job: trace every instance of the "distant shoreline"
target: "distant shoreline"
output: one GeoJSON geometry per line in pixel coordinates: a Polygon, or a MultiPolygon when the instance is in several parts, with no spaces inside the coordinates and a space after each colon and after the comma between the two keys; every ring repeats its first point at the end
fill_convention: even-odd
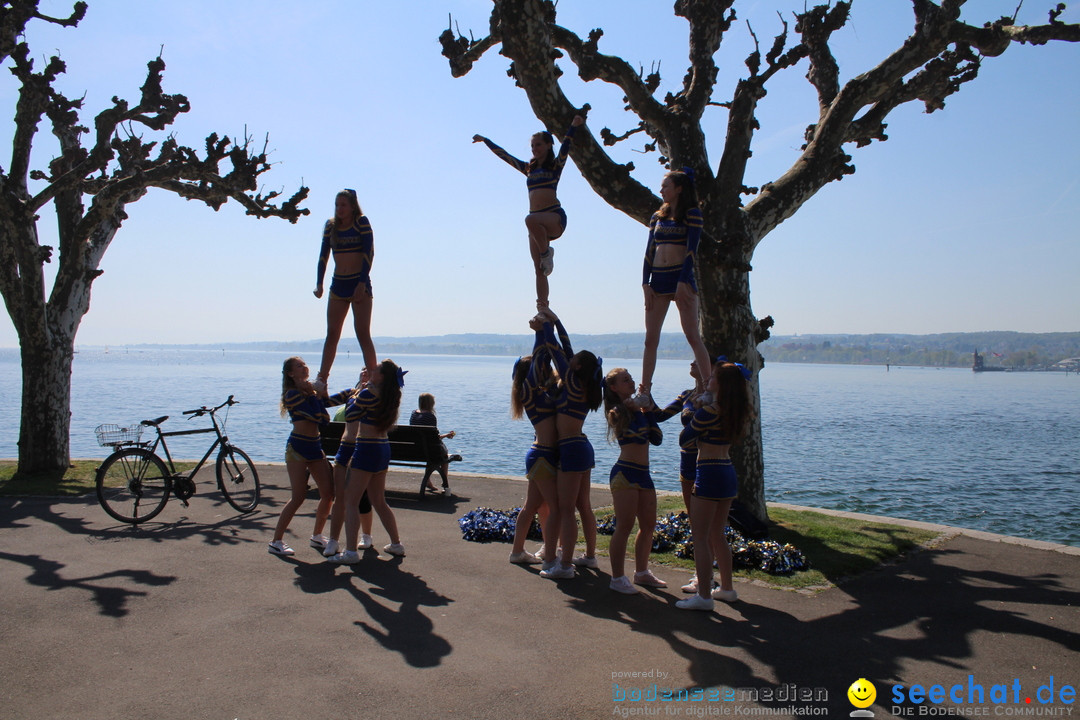
{"type": "MultiPolygon", "coordinates": [[[[1010,331],[988,331],[972,333],[948,333],[924,335],[896,334],[837,334],[775,335],[758,346],[766,362],[971,368],[973,351],[980,351],[988,365],[1014,370],[1062,370],[1054,365],[1070,358],[1080,358],[1080,332],[1044,333],[1022,333],[1010,331]]],[[[464,333],[433,336],[397,337],[377,337],[373,339],[380,354],[426,354],[476,356],[517,356],[531,352],[534,335],[464,333]]],[[[95,345],[76,344],[76,351],[142,350],[261,351],[289,353],[322,353],[322,339],[287,341],[259,341],[239,343],[192,343],[180,344],[146,343],[95,345]]],[[[643,333],[618,333],[614,334],[578,334],[573,336],[574,344],[603,356],[633,359],[641,357],[644,338],[643,333]]],[[[682,333],[662,334],[658,357],[685,360],[689,355],[682,333]]],[[[355,346],[348,339],[342,341],[338,352],[350,352],[355,346]]]]}

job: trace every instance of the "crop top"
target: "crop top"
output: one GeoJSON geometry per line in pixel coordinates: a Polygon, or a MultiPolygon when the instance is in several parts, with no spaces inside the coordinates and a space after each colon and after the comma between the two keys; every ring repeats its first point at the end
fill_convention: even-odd
{"type": "Polygon", "coordinates": [[[373,261],[373,233],[369,222],[365,215],[360,215],[351,227],[344,230],[337,230],[335,219],[328,220],[324,227],[322,242],[317,270],[317,285],[322,286],[331,250],[334,254],[355,253],[360,253],[363,261],[362,277],[367,280],[373,261]]]}
{"type": "Polygon", "coordinates": [[[304,420],[315,422],[320,426],[324,426],[330,422],[330,416],[326,408],[344,404],[353,394],[355,389],[349,388],[330,396],[325,400],[315,394],[306,394],[294,388],[286,391],[283,396],[282,401],[291,421],[304,420]]]}
{"type": "Polygon", "coordinates": [[[648,411],[638,410],[632,412],[632,419],[629,425],[618,438],[619,446],[632,445],[643,445],[647,443],[658,446],[662,443],[663,433],[657,424],[672,417],[683,409],[683,402],[690,391],[685,391],[664,409],[654,408],[648,411]]]}
{"type": "Polygon", "coordinates": [[[685,396],[683,404],[680,418],[683,428],[680,433],[679,442],[681,449],[685,452],[696,452],[697,444],[697,435],[691,431],[690,426],[696,410],[694,403],[695,392],[687,389],[681,397],[685,396]]]}
{"type": "MultiPolygon", "coordinates": [[[[554,417],[557,411],[556,399],[552,396],[547,387],[540,384],[541,369],[551,361],[550,353],[546,345],[546,338],[543,329],[536,331],[530,369],[523,386],[522,406],[529,420],[534,426],[547,419],[554,417]]],[[[574,355],[570,340],[561,322],[556,319],[556,326],[564,353],[569,356],[574,355]]]]}
{"type": "Polygon", "coordinates": [[[567,130],[552,168],[546,168],[539,165],[531,170],[529,168],[530,163],[519,160],[486,138],[482,138],[486,146],[498,157],[506,162],[520,172],[526,175],[527,188],[530,192],[537,189],[547,189],[556,190],[561,174],[566,162],[576,127],[572,125],[567,130]]]}
{"type": "Polygon", "coordinates": [[[345,423],[359,421],[364,425],[375,426],[376,424],[373,415],[377,408],[379,402],[379,398],[366,387],[352,397],[346,406],[345,423]]]}
{"type": "Polygon", "coordinates": [[[657,247],[664,244],[680,245],[687,248],[678,281],[693,284],[695,259],[703,224],[703,218],[699,208],[690,208],[686,213],[685,223],[669,218],[662,218],[655,212],[650,221],[649,239],[643,267],[643,285],[649,284],[657,247]]]}
{"type": "Polygon", "coordinates": [[[716,445],[731,445],[731,438],[723,434],[722,424],[723,416],[715,404],[708,404],[698,409],[694,414],[688,427],[680,437],[682,447],[688,447],[684,440],[695,439],[699,442],[703,442],[716,445]]]}
{"type": "Polygon", "coordinates": [[[587,388],[574,373],[569,372],[569,358],[564,349],[556,342],[551,322],[546,321],[542,324],[545,342],[544,346],[554,362],[557,370],[562,378],[561,391],[557,397],[557,413],[568,416],[577,420],[584,420],[591,409],[587,403],[587,388]]]}

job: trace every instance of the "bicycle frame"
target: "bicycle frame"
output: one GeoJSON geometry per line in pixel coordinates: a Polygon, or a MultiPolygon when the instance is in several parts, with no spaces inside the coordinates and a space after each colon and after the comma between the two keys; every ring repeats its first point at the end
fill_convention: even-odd
{"type": "Polygon", "coordinates": [[[192,479],[218,447],[228,442],[228,437],[221,432],[213,412],[209,411],[214,426],[207,428],[202,428],[190,430],[164,431],[158,426],[154,426],[158,434],[158,438],[149,449],[155,453],[159,444],[163,452],[171,473],[175,476],[181,476],[177,471],[175,463],[167,446],[166,437],[171,437],[189,435],[216,433],[217,437],[210,447],[203,456],[185,477],[192,479]]]}

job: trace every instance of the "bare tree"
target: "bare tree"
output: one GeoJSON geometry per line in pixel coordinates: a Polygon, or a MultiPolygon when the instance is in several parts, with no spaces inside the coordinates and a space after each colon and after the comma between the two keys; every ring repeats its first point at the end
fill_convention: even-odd
{"type": "MultiPolygon", "coordinates": [[[[526,92],[534,114],[552,132],[561,132],[580,109],[563,94],[557,60],[568,56],[583,81],[601,80],[619,87],[638,123],[620,135],[604,127],[599,138],[607,147],[642,133],[648,138],[644,150],[658,150],[661,162],[671,168],[694,168],[705,222],[697,266],[701,325],[706,345],[713,354],[723,353],[753,369],[755,405],[761,408],[757,379],[764,362],[756,346],[768,337],[773,318],[756,319],[749,300],[749,277],[754,250],[771,231],[792,215],[822,187],[855,171],[848,149],[884,140],[888,113],[905,103],[920,101],[929,113],[944,107],[945,99],[977,76],[983,58],[1000,56],[1013,42],[1043,44],[1051,40],[1080,41],[1080,26],[1057,21],[1065,6],[1050,11],[1047,25],[1017,26],[1014,18],[1002,17],[978,27],[959,20],[963,0],[912,0],[915,28],[905,42],[876,65],[841,85],[839,66],[830,47],[830,39],[848,21],[851,2],[816,5],[781,22],[781,31],[763,54],[754,34],[754,50],[745,60],[747,74],[721,103],[714,99],[717,72],[714,56],[736,20],[735,0],[675,0],[674,13],[688,21],[689,66],[679,91],[656,97],[661,80],[658,70],[645,75],[621,58],[600,53],[601,29],[592,30],[586,40],[556,23],[556,5],[549,0],[494,0],[487,36],[475,41],[447,28],[440,39],[454,77],[464,76],[488,49],[501,45],[500,53],[513,61],[509,73],[526,92]],[[804,63],[818,100],[800,155],[785,174],[759,187],[747,187],[745,178],[758,121],[754,114],[771,77],[804,63]],[[723,153],[718,163],[709,161],[702,118],[707,107],[720,105],[728,110],[723,153]]],[[[661,200],[632,177],[633,164],[616,163],[589,132],[578,132],[571,153],[577,167],[595,192],[612,206],[646,225],[661,200]]],[[[759,420],[748,438],[733,453],[740,480],[740,498],[761,518],[767,517],[763,488],[763,457],[759,420]]]]}
{"type": "Polygon", "coordinates": [[[137,104],[114,97],[112,106],[95,115],[92,131],[79,123],[83,99],[69,99],[52,87],[55,79],[67,69],[55,55],[40,73],[35,71],[26,42],[18,42],[31,19],[73,27],[85,16],[86,2],[76,2],[69,18],[52,18],[39,13],[37,0],[6,0],[0,3],[0,57],[20,83],[10,169],[0,169],[0,290],[19,337],[23,383],[19,449],[20,473],[62,473],[69,465],[70,390],[75,334],[89,307],[92,283],[101,273],[99,263],[126,217],[125,206],[144,197],[150,187],[162,188],[188,200],[199,200],[216,210],[231,198],[243,205],[250,216],[284,218],[293,222],[310,211],[299,207],[309,191],[303,186],[290,198],[275,206],[279,192],[258,193],[258,177],[271,168],[265,150],[254,152],[249,137],[240,145],[216,134],[208,136],[202,153],[180,144],[171,136],[144,141],[139,127],[161,132],[190,107],[186,96],[163,93],[162,76],[165,65],[160,56],[148,63],[148,73],[137,104]],[[43,269],[52,259],[54,247],[41,244],[37,229],[40,210],[50,202],[57,212],[59,268],[51,290],[47,290],[43,269]],[[45,170],[31,169],[31,150],[42,118],[47,118],[60,149],[45,170]],[[220,164],[227,159],[231,167],[223,171],[220,164]]]}

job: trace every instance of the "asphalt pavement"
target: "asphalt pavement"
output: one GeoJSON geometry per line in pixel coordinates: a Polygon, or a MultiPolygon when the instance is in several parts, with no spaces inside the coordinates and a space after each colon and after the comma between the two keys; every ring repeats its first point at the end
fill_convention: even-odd
{"type": "MultiPolygon", "coordinates": [[[[739,600],[704,614],[675,608],[687,571],[654,566],[670,587],[629,596],[610,592],[607,562],[570,580],[542,580],[536,568],[509,564],[507,544],[465,542],[456,520],[475,507],[510,509],[524,501],[522,480],[454,473],[452,497],[416,498],[417,476],[393,471],[387,485],[407,554],[402,559],[371,549],[356,566],[333,566],[308,544],[316,502],[304,503],[286,538],[298,553],[289,559],[267,554],[267,541],[289,490],[283,465],[259,464],[265,494],[257,511],[240,517],[205,485],[186,509],[174,498],[156,520],[135,528],[117,524],[100,509],[93,495],[79,498],[0,498],[0,718],[452,718],[761,717],[847,717],[856,710],[847,689],[862,677],[877,691],[869,710],[877,718],[936,714],[1069,717],[1080,678],[1080,557],[1078,549],[940,527],[938,540],[907,557],[819,592],[796,592],[737,581],[739,600]]],[[[610,494],[598,485],[593,492],[594,506],[610,505],[610,494]]],[[[376,520],[375,547],[389,541],[376,520]]]]}

